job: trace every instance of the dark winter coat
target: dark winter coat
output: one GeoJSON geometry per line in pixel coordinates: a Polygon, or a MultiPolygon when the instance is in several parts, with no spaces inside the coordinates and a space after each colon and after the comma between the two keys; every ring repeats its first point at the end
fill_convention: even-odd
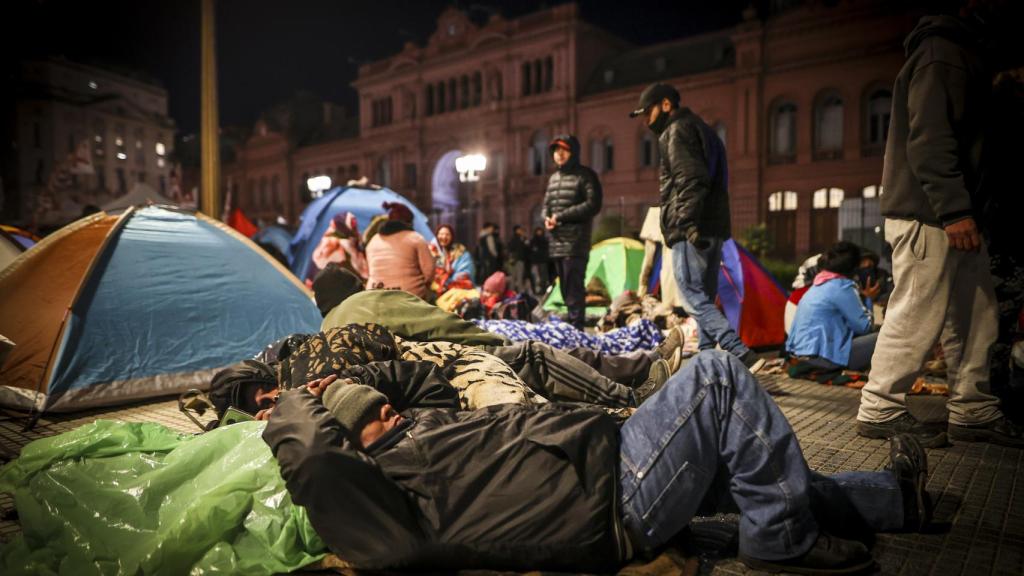
{"type": "Polygon", "coordinates": [[[660,170],[661,229],[666,244],[670,247],[677,242],[702,237],[729,238],[731,234],[727,163],[724,145],[712,128],[687,108],[672,110],[669,122],[659,135],[660,170]]]}
{"type": "Polygon", "coordinates": [[[413,423],[394,437],[370,447],[371,453],[358,452],[348,440],[348,433],[307,389],[283,392],[263,435],[277,459],[293,501],[306,508],[313,526],[331,550],[360,568],[490,568],[516,570],[604,571],[625,559],[626,549],[617,496],[618,430],[612,419],[601,412],[555,404],[528,406],[508,404],[470,412],[441,409],[409,409],[399,390],[384,391],[393,405],[413,423]]]}
{"type": "Polygon", "coordinates": [[[952,16],[928,16],[923,18],[905,42],[907,59],[894,84],[891,117],[883,169],[883,195],[880,202],[881,212],[885,217],[918,221],[928,225],[943,226],[975,215],[975,209],[979,207],[971,197],[977,193],[981,178],[981,157],[987,97],[990,91],[990,78],[982,64],[975,35],[965,22],[952,16]]]}
{"type": "Polygon", "coordinates": [[[569,142],[571,149],[571,155],[567,163],[556,170],[549,179],[543,202],[543,217],[557,216],[558,225],[550,232],[549,257],[554,258],[563,258],[573,256],[584,256],[589,254],[593,218],[600,212],[603,198],[601,185],[597,175],[593,170],[579,163],[580,147],[576,138],[569,135],[561,135],[554,139],[569,142]]]}

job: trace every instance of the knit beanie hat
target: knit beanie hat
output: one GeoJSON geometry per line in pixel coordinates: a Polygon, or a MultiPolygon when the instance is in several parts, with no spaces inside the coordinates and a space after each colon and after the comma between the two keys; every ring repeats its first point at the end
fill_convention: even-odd
{"type": "Polygon", "coordinates": [[[355,427],[362,423],[373,410],[388,402],[387,397],[372,387],[360,384],[348,384],[339,381],[332,384],[324,391],[322,398],[323,404],[336,420],[349,432],[355,432],[355,427]]]}
{"type": "Polygon", "coordinates": [[[381,207],[387,211],[388,218],[389,220],[405,222],[409,224],[413,223],[414,216],[411,210],[404,204],[400,202],[384,202],[381,207]]]}
{"type": "Polygon", "coordinates": [[[332,262],[316,275],[312,286],[317,307],[324,317],[334,308],[350,296],[362,290],[363,280],[350,270],[343,268],[336,263],[332,262]]]}
{"type": "Polygon", "coordinates": [[[495,294],[503,295],[506,287],[506,276],[504,272],[500,271],[496,271],[486,279],[483,285],[483,289],[488,292],[495,294]]]}

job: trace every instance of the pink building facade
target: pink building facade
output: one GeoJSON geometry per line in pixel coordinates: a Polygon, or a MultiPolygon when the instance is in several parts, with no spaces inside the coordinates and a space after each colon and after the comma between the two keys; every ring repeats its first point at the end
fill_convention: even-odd
{"type": "Polygon", "coordinates": [[[250,164],[239,193],[247,206],[254,197],[265,216],[276,210],[291,221],[302,209],[297,197],[307,177],[324,173],[340,183],[362,176],[403,193],[436,221],[455,224],[460,238],[471,239],[483,221],[498,221],[506,234],[513,224],[538,225],[543,190],[552,167],[546,145],[555,134],[570,132],[582,142],[582,160],[600,173],[605,197],[604,215],[621,215],[626,232],[638,230],[647,207],[658,203],[658,163],[656,139],[638,120],[627,118],[644,86],[656,80],[671,83],[681,91],[683,102],[716,129],[728,149],[734,235],[763,222],[775,241],[777,255],[796,259],[837,239],[838,206],[847,198],[878,195],[893,80],[903,60],[902,42],[917,18],[890,10],[883,1],[848,1],[829,6],[814,1],[760,21],[750,12],[736,28],[638,49],[581,19],[576,4],[566,4],[512,20],[495,17],[479,27],[454,8],[441,13],[436,31],[422,48],[409,43],[399,54],[363,66],[354,85],[359,94],[359,135],[300,146],[277,142],[260,130],[241,148],[237,170],[250,164]],[[453,159],[472,152],[486,155],[489,164],[477,183],[459,183],[453,159]],[[263,201],[263,169],[270,188],[277,176],[282,196],[278,203],[263,201]]]}

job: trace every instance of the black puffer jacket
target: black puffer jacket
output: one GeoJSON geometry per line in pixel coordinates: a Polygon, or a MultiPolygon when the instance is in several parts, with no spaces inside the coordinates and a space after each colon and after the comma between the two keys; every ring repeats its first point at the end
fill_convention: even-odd
{"type": "Polygon", "coordinates": [[[560,135],[554,139],[569,142],[571,149],[571,156],[567,163],[550,176],[544,199],[543,217],[556,216],[559,225],[550,231],[551,237],[549,248],[549,258],[562,258],[589,254],[593,218],[600,212],[602,204],[602,189],[598,177],[594,171],[579,163],[580,146],[576,138],[570,135],[560,135]]]}
{"type": "MultiPolygon", "coordinates": [[[[606,571],[626,559],[625,538],[620,518],[617,473],[619,433],[612,419],[601,412],[553,404],[535,406],[505,405],[469,412],[441,409],[414,409],[401,411],[413,424],[372,447],[370,455],[352,448],[342,427],[307,389],[284,391],[263,436],[277,459],[293,501],[305,507],[314,528],[333,552],[362,569],[415,568],[425,569],[488,568],[517,570],[606,571]]],[[[404,403],[393,390],[386,393],[399,411],[404,403]]]]}
{"type": "Polygon", "coordinates": [[[659,135],[659,150],[661,157],[660,181],[661,227],[665,243],[670,247],[677,242],[702,237],[730,238],[731,224],[729,207],[727,165],[724,146],[714,131],[700,118],[686,107],[672,111],[668,124],[659,135]]]}

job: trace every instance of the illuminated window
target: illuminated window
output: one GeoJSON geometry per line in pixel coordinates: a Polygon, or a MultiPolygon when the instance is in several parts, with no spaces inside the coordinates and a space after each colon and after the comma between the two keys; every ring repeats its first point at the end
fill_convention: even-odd
{"type": "Polygon", "coordinates": [[[778,191],[769,195],[769,212],[790,211],[796,210],[798,197],[796,192],[792,191],[778,191]]]}
{"type": "Polygon", "coordinates": [[[839,208],[845,196],[844,189],[834,188],[823,188],[815,191],[812,196],[812,209],[839,208]]]}

